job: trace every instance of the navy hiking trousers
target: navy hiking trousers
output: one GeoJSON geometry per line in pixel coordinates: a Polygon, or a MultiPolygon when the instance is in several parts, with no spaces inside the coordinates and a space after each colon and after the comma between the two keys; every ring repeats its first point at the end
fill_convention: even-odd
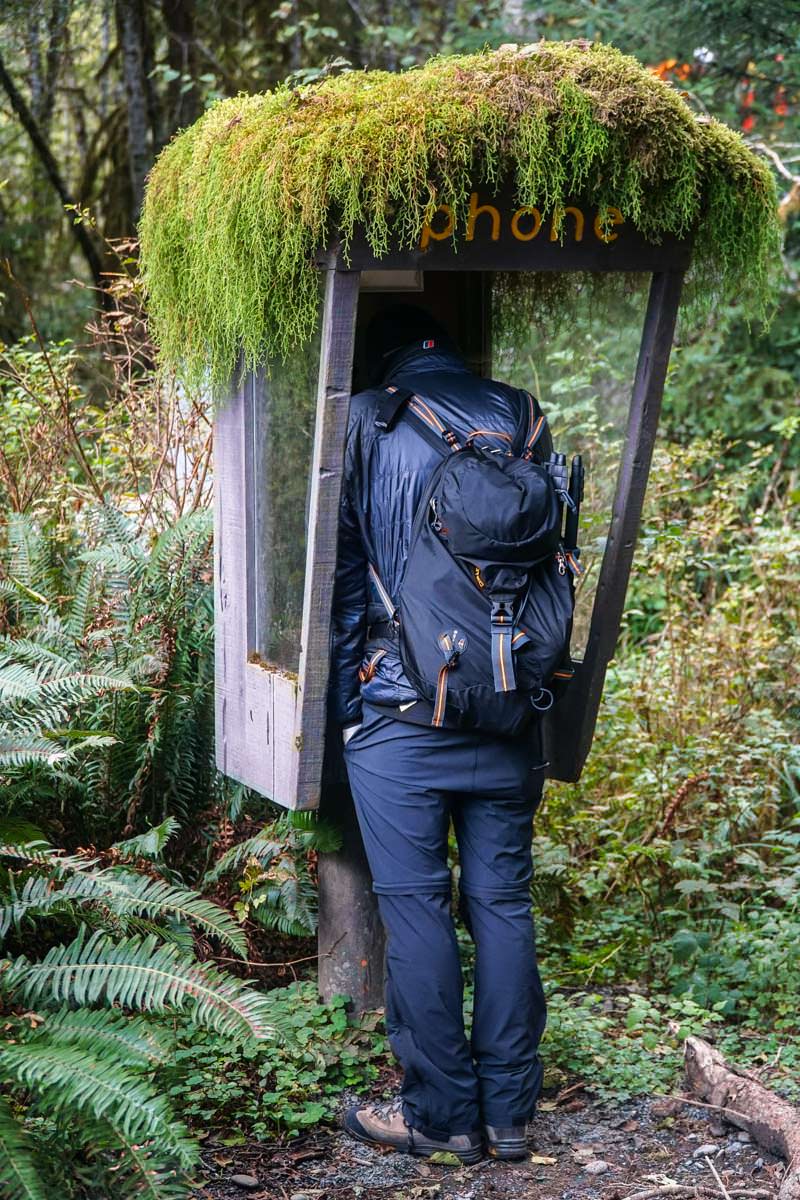
{"type": "Polygon", "coordinates": [[[544,773],[538,731],[513,739],[411,724],[364,705],[364,722],[347,743],[343,754],[387,940],[386,1022],[391,1046],[404,1070],[402,1093],[406,1121],[427,1136],[440,1139],[478,1131],[483,1123],[499,1126],[522,1125],[533,1116],[543,1073],[537,1051],[547,1012],[537,965],[530,897],[532,817],[541,797],[544,773]],[[470,1042],[466,1038],[462,1010],[463,984],[451,907],[451,879],[447,858],[450,819],[458,842],[460,910],[476,950],[473,1018],[470,1042]]]}

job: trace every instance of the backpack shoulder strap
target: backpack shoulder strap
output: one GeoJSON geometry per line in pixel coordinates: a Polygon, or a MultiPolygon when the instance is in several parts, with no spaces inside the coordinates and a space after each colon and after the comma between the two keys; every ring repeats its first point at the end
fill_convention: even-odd
{"type": "Polygon", "coordinates": [[[397,387],[390,385],[380,389],[376,407],[376,414],[374,420],[375,426],[382,431],[387,432],[391,430],[400,412],[414,394],[410,389],[397,387]]]}
{"type": "MultiPolygon", "coordinates": [[[[538,400],[528,391],[521,389],[520,394],[523,400],[523,405],[527,413],[527,420],[525,427],[524,439],[518,451],[520,457],[528,460],[532,458],[534,453],[534,448],[548,429],[547,420],[539,405],[538,400]]],[[[515,447],[516,452],[519,443],[515,447]]]]}
{"type": "Polygon", "coordinates": [[[389,385],[381,390],[381,395],[377,403],[375,421],[376,427],[384,432],[390,431],[398,419],[405,419],[425,441],[443,457],[447,457],[451,452],[461,448],[454,432],[446,427],[428,403],[409,389],[389,385]]]}

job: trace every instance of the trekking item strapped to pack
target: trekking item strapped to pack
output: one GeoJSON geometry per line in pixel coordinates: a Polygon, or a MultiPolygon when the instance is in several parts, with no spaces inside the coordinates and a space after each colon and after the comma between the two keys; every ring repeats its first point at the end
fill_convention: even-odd
{"type": "Polygon", "coordinates": [[[574,577],[578,572],[577,526],[584,474],[579,457],[573,460],[569,483],[565,455],[552,454],[548,463],[533,462],[535,448],[547,423],[529,395],[530,419],[521,452],[499,449],[478,438],[487,431],[474,431],[462,445],[426,400],[410,390],[387,386],[379,399],[375,425],[387,434],[398,419],[403,419],[441,455],[442,461],[434,468],[414,517],[406,563],[398,595],[390,598],[371,563],[369,571],[397,637],[404,672],[420,696],[433,703],[432,725],[450,724],[511,735],[522,730],[536,713],[546,711],[554,701],[554,679],[568,679],[572,673],[568,651],[574,605],[574,577]]]}

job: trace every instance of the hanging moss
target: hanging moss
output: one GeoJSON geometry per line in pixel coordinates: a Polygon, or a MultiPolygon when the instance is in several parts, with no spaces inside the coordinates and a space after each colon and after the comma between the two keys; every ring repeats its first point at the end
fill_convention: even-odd
{"type": "Polygon", "coordinates": [[[716,121],[696,118],[676,90],[612,47],[598,44],[542,42],[532,46],[441,58],[405,73],[349,72],[316,85],[220,101],[165,148],[151,172],[140,229],[143,272],[153,330],[163,356],[189,379],[210,378],[217,386],[230,377],[240,352],[249,367],[286,353],[309,338],[318,316],[318,290],[313,254],[335,230],[347,241],[360,225],[378,257],[392,246],[413,247],[438,204],[449,204],[463,222],[470,188],[512,178],[519,203],[548,211],[578,195],[597,207],[613,203],[651,240],[696,233],[692,274],[708,305],[747,293],[757,309],[768,301],[770,274],[780,251],[775,189],[770,171],[731,129],[716,121]]]}

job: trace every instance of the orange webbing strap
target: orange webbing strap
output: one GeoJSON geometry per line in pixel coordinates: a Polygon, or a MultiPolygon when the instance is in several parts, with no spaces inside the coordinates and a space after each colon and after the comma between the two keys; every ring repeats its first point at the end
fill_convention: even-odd
{"type": "Polygon", "coordinates": [[[462,448],[461,447],[452,431],[447,429],[433,409],[415,393],[407,405],[408,410],[414,413],[417,418],[423,421],[426,425],[447,442],[453,452],[462,448]]]}
{"type": "Polygon", "coordinates": [[[432,726],[439,727],[443,726],[445,711],[449,665],[443,664],[438,673],[437,686],[434,710],[431,722],[432,726]]]}
{"type": "Polygon", "coordinates": [[[514,618],[509,597],[499,597],[493,600],[491,616],[491,654],[495,692],[508,692],[516,689],[516,682],[512,652],[512,638],[514,631],[513,623],[514,618]]]}
{"type": "Polygon", "coordinates": [[[528,434],[521,458],[530,459],[533,453],[533,449],[541,436],[547,424],[546,418],[543,413],[536,414],[536,402],[531,393],[525,392],[529,406],[528,434]]]}
{"type": "Polygon", "coordinates": [[[370,681],[374,676],[377,664],[387,651],[382,648],[375,652],[368,662],[366,667],[360,667],[358,673],[359,680],[363,683],[370,681]]]}

